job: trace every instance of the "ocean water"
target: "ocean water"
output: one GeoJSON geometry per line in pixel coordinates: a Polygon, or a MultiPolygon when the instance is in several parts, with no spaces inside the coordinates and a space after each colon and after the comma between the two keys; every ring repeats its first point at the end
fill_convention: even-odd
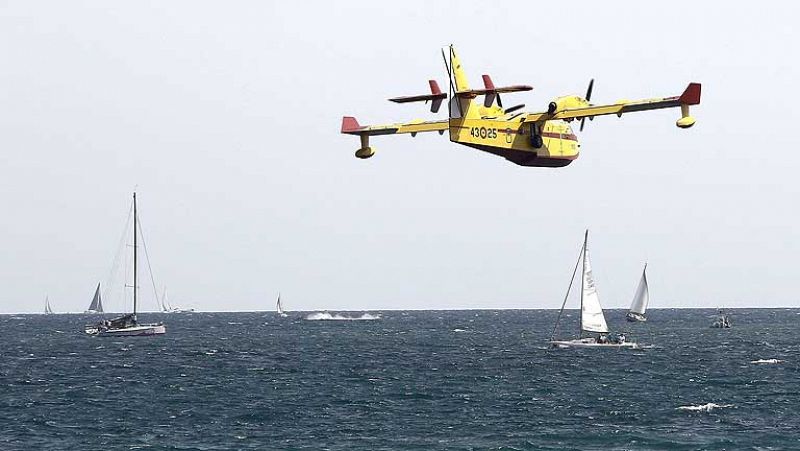
{"type": "MultiPolygon", "coordinates": [[[[283,319],[272,313],[204,313],[139,316],[143,321],[164,320],[169,334],[161,337],[102,338],[84,336],[81,326],[91,318],[83,315],[0,315],[0,449],[197,450],[264,449],[354,450],[715,449],[800,449],[800,309],[751,309],[730,311],[735,326],[729,330],[709,329],[714,310],[651,310],[648,324],[626,324],[623,311],[606,311],[610,325],[646,347],[640,350],[552,350],[546,346],[557,311],[418,311],[294,313],[283,319]]],[[[566,339],[577,327],[576,311],[568,311],[561,328],[566,339]]]]}

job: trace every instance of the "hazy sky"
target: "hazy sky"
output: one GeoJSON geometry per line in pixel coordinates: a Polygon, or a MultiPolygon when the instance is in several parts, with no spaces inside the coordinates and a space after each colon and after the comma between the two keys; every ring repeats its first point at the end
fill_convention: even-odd
{"type": "Polygon", "coordinates": [[[627,307],[647,259],[653,307],[797,306],[798,210],[800,150],[797,145],[798,9],[792,2],[743,3],[669,2],[470,2],[365,2],[40,1],[0,1],[0,312],[40,312],[47,293],[56,311],[81,311],[88,306],[95,284],[109,273],[135,185],[157,286],[168,286],[173,303],[209,310],[270,310],[280,289],[288,309],[558,308],[587,227],[600,297],[605,307],[627,307]],[[426,92],[429,77],[446,83],[439,47],[453,42],[474,85],[488,72],[496,82],[533,84],[533,92],[507,96],[504,103],[526,102],[528,110],[541,110],[556,95],[583,94],[589,79],[595,77],[593,102],[680,94],[689,81],[703,82],[702,104],[693,111],[698,124],[688,131],[675,128],[676,109],[597,119],[581,134],[582,156],[567,168],[522,168],[503,159],[453,144],[439,134],[373,138],[377,153],[371,160],[356,160],[357,138],[338,134],[342,114],[355,115],[362,124],[434,117],[421,105],[394,105],[385,98],[426,92]]]}

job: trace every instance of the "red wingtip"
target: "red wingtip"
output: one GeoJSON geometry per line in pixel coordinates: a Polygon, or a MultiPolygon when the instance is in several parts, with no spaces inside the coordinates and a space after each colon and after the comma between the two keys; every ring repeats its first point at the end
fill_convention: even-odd
{"type": "Polygon", "coordinates": [[[482,77],[485,89],[488,90],[495,90],[495,87],[489,75],[488,75],[483,74],[482,77]]]}
{"type": "Polygon", "coordinates": [[[681,104],[690,105],[696,105],[700,103],[701,93],[701,83],[690,83],[683,93],[680,97],[679,100],[681,104]]]}
{"type": "Polygon", "coordinates": [[[345,116],[342,118],[341,133],[352,133],[358,131],[361,127],[355,117],[345,116]]]}
{"type": "Polygon", "coordinates": [[[431,88],[431,93],[435,95],[441,94],[442,92],[436,80],[429,80],[430,90],[431,88]]]}

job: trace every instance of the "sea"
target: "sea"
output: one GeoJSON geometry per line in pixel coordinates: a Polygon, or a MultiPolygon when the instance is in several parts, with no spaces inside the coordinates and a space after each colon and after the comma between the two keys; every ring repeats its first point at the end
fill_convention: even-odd
{"type": "MultiPolygon", "coordinates": [[[[641,349],[552,349],[547,346],[559,312],[551,310],[292,312],[285,319],[272,312],[228,313],[140,314],[141,321],[163,321],[168,329],[165,336],[108,338],[85,336],[82,326],[96,318],[86,315],[0,315],[0,450],[649,450],[800,450],[800,309],[731,309],[732,329],[711,329],[715,309],[650,309],[647,323],[625,323],[623,310],[606,310],[609,326],[641,345],[641,349]]],[[[579,329],[576,310],[565,311],[556,337],[573,338],[579,329]]]]}

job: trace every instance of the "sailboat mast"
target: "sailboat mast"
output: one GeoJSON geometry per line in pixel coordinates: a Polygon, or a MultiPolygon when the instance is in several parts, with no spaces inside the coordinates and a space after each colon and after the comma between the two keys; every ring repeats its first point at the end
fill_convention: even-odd
{"type": "Polygon", "coordinates": [[[137,270],[137,224],[138,220],[137,215],[136,194],[134,191],[133,196],[133,313],[135,318],[137,310],[137,293],[138,289],[137,270]]]}
{"type": "Polygon", "coordinates": [[[580,317],[579,325],[580,325],[579,333],[579,337],[581,337],[583,332],[583,305],[585,288],[586,270],[586,255],[588,239],[588,228],[585,232],[585,236],[583,248],[582,268],[581,287],[581,302],[579,315],[580,317]]]}

